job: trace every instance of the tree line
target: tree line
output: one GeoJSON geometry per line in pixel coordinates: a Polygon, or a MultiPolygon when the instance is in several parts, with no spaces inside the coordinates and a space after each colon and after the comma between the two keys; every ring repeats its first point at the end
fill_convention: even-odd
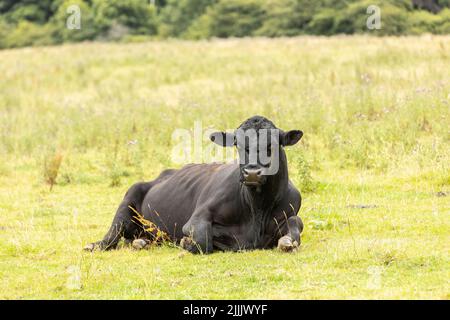
{"type": "Polygon", "coordinates": [[[262,36],[267,37],[287,37],[307,34],[314,35],[353,34],[366,33],[376,35],[413,35],[426,33],[441,34],[450,34],[450,0],[0,0],[0,48],[9,48],[36,45],[47,45],[90,40],[117,41],[137,41],[151,37],[160,38],[170,38],[197,39],[262,36]],[[371,5],[377,6],[381,15],[381,27],[373,29],[367,28],[367,20],[370,14],[367,9],[371,5]],[[68,28],[67,22],[73,13],[67,10],[71,6],[79,9],[80,28],[68,28]]]}

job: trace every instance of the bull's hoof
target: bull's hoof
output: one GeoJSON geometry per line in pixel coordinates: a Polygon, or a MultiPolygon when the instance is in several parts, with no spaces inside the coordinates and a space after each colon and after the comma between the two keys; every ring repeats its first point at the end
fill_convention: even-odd
{"type": "Polygon", "coordinates": [[[286,236],[281,237],[278,242],[278,249],[284,252],[291,252],[297,249],[298,248],[298,244],[295,240],[294,242],[291,237],[286,235],[286,236]]]}
{"type": "Polygon", "coordinates": [[[197,248],[195,241],[190,237],[186,237],[186,236],[182,238],[180,242],[180,246],[184,249],[190,252],[194,252],[197,248]]]}
{"type": "Polygon", "coordinates": [[[137,250],[141,250],[146,248],[148,247],[150,242],[148,240],[144,239],[135,239],[132,243],[132,247],[137,250]]]}
{"type": "Polygon", "coordinates": [[[88,252],[97,251],[103,251],[110,250],[116,248],[116,246],[110,245],[111,246],[106,245],[103,241],[99,241],[97,242],[88,244],[82,249],[85,251],[90,251],[88,252]]]}
{"type": "Polygon", "coordinates": [[[91,252],[95,250],[97,246],[96,245],[95,243],[89,243],[91,244],[87,244],[83,249],[84,251],[88,251],[91,252]]]}

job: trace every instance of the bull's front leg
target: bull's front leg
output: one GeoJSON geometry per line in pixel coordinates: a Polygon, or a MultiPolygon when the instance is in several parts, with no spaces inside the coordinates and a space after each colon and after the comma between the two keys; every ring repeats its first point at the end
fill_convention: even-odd
{"type": "Polygon", "coordinates": [[[200,219],[196,217],[192,217],[183,227],[183,234],[185,235],[180,242],[180,246],[184,249],[192,253],[211,253],[213,250],[212,223],[204,219],[200,219]]]}
{"type": "Polygon", "coordinates": [[[293,251],[300,246],[301,241],[300,239],[300,235],[303,229],[303,224],[301,219],[297,216],[292,216],[287,219],[286,227],[287,225],[287,234],[281,237],[278,242],[278,248],[282,251],[289,252],[293,251]]]}

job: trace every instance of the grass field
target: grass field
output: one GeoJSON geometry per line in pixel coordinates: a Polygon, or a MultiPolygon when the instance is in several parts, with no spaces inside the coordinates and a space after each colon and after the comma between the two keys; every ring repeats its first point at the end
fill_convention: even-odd
{"type": "Polygon", "coordinates": [[[159,299],[232,298],[236,299],[405,298],[450,299],[450,72],[450,37],[369,38],[361,37],[219,40],[199,42],[174,41],[125,44],[93,43],[0,51],[0,299],[64,298],[77,299],[159,299]],[[171,163],[172,132],[180,128],[190,129],[200,120],[204,128],[229,129],[256,113],[267,116],[283,129],[301,129],[306,133],[299,144],[287,150],[291,180],[302,190],[303,204],[299,214],[305,223],[301,250],[291,255],[272,250],[194,256],[172,246],[156,247],[140,252],[125,248],[117,251],[86,253],[81,250],[86,243],[101,239],[109,226],[114,213],[128,186],[137,181],[153,179],[161,169],[180,165],[171,163]],[[62,161],[52,191],[46,181],[55,176],[58,159],[62,161]]]}

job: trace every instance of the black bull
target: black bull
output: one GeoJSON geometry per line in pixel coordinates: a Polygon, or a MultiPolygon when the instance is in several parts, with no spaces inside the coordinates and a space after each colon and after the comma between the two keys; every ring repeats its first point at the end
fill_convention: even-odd
{"type": "Polygon", "coordinates": [[[263,117],[256,116],[247,120],[238,128],[243,132],[250,130],[256,131],[258,140],[263,129],[276,129],[278,133],[278,140],[275,146],[278,152],[278,171],[274,174],[264,176],[264,165],[248,162],[249,143],[237,140],[235,134],[218,132],[211,135],[211,140],[220,145],[227,146],[235,145],[239,151],[240,163],[220,164],[189,164],[178,170],[165,170],[153,181],[136,183],[127,192],[115,215],[111,228],[101,241],[87,245],[86,250],[100,249],[105,250],[115,248],[122,237],[129,241],[147,241],[156,235],[146,230],[136,217],[139,212],[145,220],[153,222],[158,228],[188,251],[195,253],[211,253],[214,249],[239,251],[237,250],[272,248],[276,246],[285,251],[291,251],[299,245],[303,224],[297,214],[301,205],[301,197],[299,192],[288,178],[287,160],[283,147],[297,143],[303,134],[299,129],[286,132],[278,130],[271,121],[263,117]]]}

